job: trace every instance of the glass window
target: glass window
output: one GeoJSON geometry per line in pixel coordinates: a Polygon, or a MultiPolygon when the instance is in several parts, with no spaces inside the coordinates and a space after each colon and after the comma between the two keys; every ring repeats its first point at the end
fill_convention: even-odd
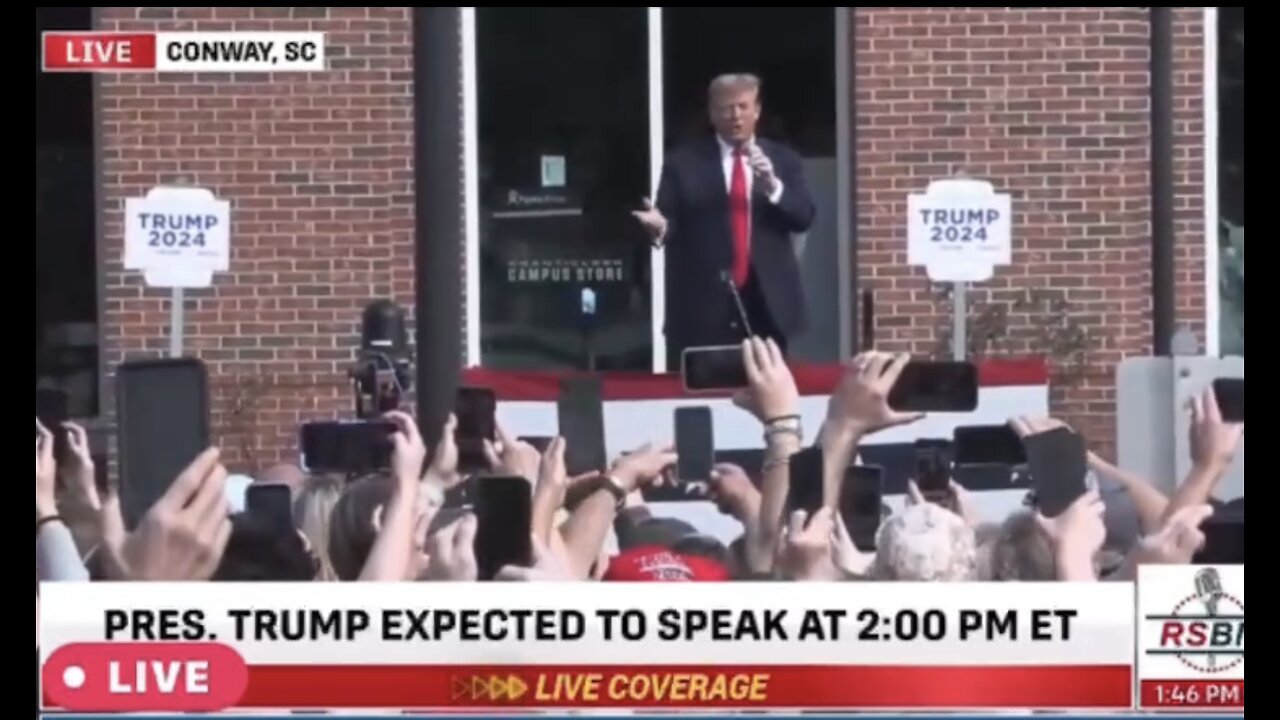
{"type": "Polygon", "coordinates": [[[1218,165],[1219,235],[1220,355],[1244,355],[1244,41],[1244,7],[1220,7],[1218,11],[1218,88],[1219,128],[1218,165]]]}
{"type": "Polygon", "coordinates": [[[650,191],[646,8],[481,7],[476,9],[480,212],[481,360],[483,366],[502,369],[578,368],[648,370],[651,366],[649,247],[631,212],[650,191]]]}
{"type": "Polygon", "coordinates": [[[56,403],[72,417],[83,419],[98,415],[99,354],[98,305],[99,286],[96,261],[96,179],[94,171],[95,141],[92,74],[41,72],[41,32],[48,30],[87,30],[92,28],[91,7],[42,7],[37,9],[36,57],[37,71],[37,182],[35,243],[36,347],[37,398],[57,397],[56,403]]]}

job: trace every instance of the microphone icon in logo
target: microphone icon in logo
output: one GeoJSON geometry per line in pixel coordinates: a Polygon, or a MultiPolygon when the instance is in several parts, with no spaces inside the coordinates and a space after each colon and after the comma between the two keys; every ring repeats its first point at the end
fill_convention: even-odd
{"type": "MultiPolygon", "coordinates": [[[[1194,580],[1196,596],[1203,605],[1209,618],[1217,617],[1219,600],[1224,595],[1219,572],[1214,568],[1204,568],[1196,573],[1194,580]]],[[[1210,653],[1205,660],[1211,669],[1216,666],[1216,657],[1210,653]]]]}

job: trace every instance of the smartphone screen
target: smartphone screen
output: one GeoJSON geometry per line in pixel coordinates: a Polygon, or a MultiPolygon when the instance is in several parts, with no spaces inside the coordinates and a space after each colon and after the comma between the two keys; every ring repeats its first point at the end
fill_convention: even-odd
{"type": "Polygon", "coordinates": [[[116,379],[116,402],[121,510],[127,526],[133,528],[155,501],[165,493],[176,478],[196,457],[210,446],[210,414],[207,369],[200,360],[191,358],[127,361],[118,367],[116,379]]]}
{"type": "Polygon", "coordinates": [[[685,481],[707,481],[710,477],[714,462],[714,441],[713,420],[710,408],[705,406],[697,407],[678,407],[674,412],[676,450],[678,457],[677,469],[678,479],[685,481]]]}
{"type": "Polygon", "coordinates": [[[457,422],[455,436],[459,454],[459,468],[462,472],[467,473],[487,468],[488,463],[484,450],[484,440],[494,441],[496,434],[496,396],[493,390],[487,388],[471,387],[460,387],[457,391],[454,411],[457,422]]]}
{"type": "Polygon", "coordinates": [[[472,492],[472,502],[478,523],[474,547],[480,580],[492,579],[501,568],[507,565],[527,566],[532,562],[531,517],[532,486],[526,478],[511,476],[475,477],[472,492]]]}
{"type": "Polygon", "coordinates": [[[994,465],[1017,466],[1027,464],[1026,453],[1021,439],[1008,424],[957,427],[953,434],[954,461],[955,465],[994,465]]]}
{"type": "Polygon", "coordinates": [[[69,406],[69,397],[66,391],[54,388],[36,389],[36,417],[40,422],[54,437],[54,454],[56,462],[63,463],[69,456],[69,436],[63,424],[70,419],[69,406]]]}
{"type": "Polygon", "coordinates": [[[1033,481],[1037,508],[1042,514],[1050,518],[1059,516],[1072,504],[1088,491],[1087,475],[1088,471],[1086,449],[1083,437],[1066,428],[1055,429],[1027,436],[1023,440],[1026,451],[1029,470],[1033,481]]]}
{"type": "Polygon", "coordinates": [[[911,361],[905,367],[888,396],[888,404],[893,410],[913,412],[969,412],[975,410],[978,404],[978,375],[976,365],[966,362],[942,361],[911,361]]]}
{"type": "Polygon", "coordinates": [[[246,511],[261,518],[277,527],[293,527],[292,492],[288,485],[280,484],[271,484],[255,483],[248,486],[245,495],[246,511]]]}
{"type": "Polygon", "coordinates": [[[565,460],[567,473],[572,476],[602,470],[608,466],[605,437],[604,412],[601,381],[595,377],[574,377],[561,379],[557,407],[560,434],[565,440],[565,460]]]}
{"type": "Polygon", "coordinates": [[[305,423],[300,430],[300,444],[302,452],[302,464],[308,472],[360,475],[390,470],[394,446],[391,437],[396,431],[396,425],[387,421],[333,421],[305,423]]]}
{"type": "Polygon", "coordinates": [[[880,466],[851,466],[845,471],[840,494],[840,508],[841,518],[850,534],[855,547],[862,552],[874,552],[876,548],[876,538],[881,521],[883,494],[882,483],[883,471],[880,466]]]}
{"type": "Polygon", "coordinates": [[[1218,378],[1213,383],[1214,394],[1223,420],[1230,423],[1244,423],[1244,378],[1218,378]]]}
{"type": "Polygon", "coordinates": [[[749,385],[740,345],[687,348],[682,355],[682,376],[685,389],[690,392],[738,389],[749,385]]]}
{"type": "Polygon", "coordinates": [[[528,444],[535,449],[541,454],[545,454],[549,446],[553,439],[551,436],[522,436],[517,439],[522,442],[528,444]]]}
{"type": "Polygon", "coordinates": [[[932,500],[931,494],[944,493],[949,494],[950,490],[952,455],[953,451],[951,442],[944,439],[920,439],[915,442],[915,462],[916,470],[914,479],[920,491],[932,500]]]}
{"type": "Polygon", "coordinates": [[[788,515],[796,510],[802,510],[811,515],[823,506],[823,454],[820,447],[812,446],[792,455],[789,464],[789,486],[787,502],[787,511],[788,515]]]}

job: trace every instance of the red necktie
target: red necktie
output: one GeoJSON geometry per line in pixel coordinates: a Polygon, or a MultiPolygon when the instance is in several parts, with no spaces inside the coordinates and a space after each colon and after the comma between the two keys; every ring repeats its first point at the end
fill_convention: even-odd
{"type": "Polygon", "coordinates": [[[748,279],[750,264],[750,250],[749,229],[750,221],[746,174],[741,149],[734,149],[729,198],[730,221],[734,253],[732,267],[732,278],[736,286],[743,287],[748,279]]]}

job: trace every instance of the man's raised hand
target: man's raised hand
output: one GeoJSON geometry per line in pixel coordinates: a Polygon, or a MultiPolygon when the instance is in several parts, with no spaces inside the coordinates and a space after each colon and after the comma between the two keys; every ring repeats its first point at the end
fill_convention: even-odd
{"type": "Polygon", "coordinates": [[[667,227],[667,220],[649,198],[643,198],[643,209],[632,211],[633,216],[642,224],[649,236],[651,243],[656,247],[660,247],[664,244],[667,227]]]}

